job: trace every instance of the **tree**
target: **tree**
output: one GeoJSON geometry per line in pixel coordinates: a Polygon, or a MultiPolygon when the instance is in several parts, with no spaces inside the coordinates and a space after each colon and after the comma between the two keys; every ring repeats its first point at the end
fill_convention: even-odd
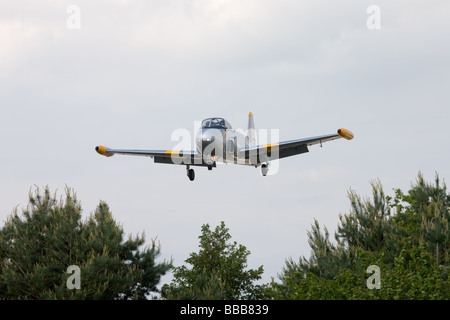
{"type": "Polygon", "coordinates": [[[441,186],[439,176],[436,174],[434,185],[425,181],[421,172],[419,172],[416,182],[405,195],[401,190],[396,189],[396,196],[394,200],[394,206],[397,210],[397,214],[395,218],[395,223],[403,237],[408,242],[417,245],[421,242],[427,243],[429,251],[434,257],[436,264],[448,269],[450,266],[450,234],[449,230],[450,212],[450,195],[447,194],[446,185],[441,186]]]}
{"type": "Polygon", "coordinates": [[[165,285],[162,290],[162,296],[167,299],[190,299],[194,300],[209,299],[207,300],[220,299],[234,300],[241,299],[257,299],[263,297],[263,288],[253,282],[260,279],[263,272],[262,266],[255,270],[245,270],[247,266],[247,258],[250,253],[245,246],[236,244],[236,242],[230,243],[231,236],[228,229],[223,221],[212,231],[208,223],[201,227],[202,233],[199,237],[200,241],[199,245],[200,249],[198,253],[191,253],[185,262],[193,266],[190,270],[184,265],[175,268],[173,273],[174,277],[170,285],[165,285]]]}
{"type": "Polygon", "coordinates": [[[317,220],[308,233],[311,255],[309,259],[302,257],[297,262],[288,258],[280,276],[281,283],[273,283],[271,294],[275,299],[450,299],[450,281],[448,277],[450,265],[449,257],[450,245],[449,226],[450,214],[450,197],[447,193],[445,183],[442,187],[437,175],[434,185],[425,182],[420,172],[417,181],[406,194],[396,188],[394,199],[386,195],[379,181],[372,182],[372,199],[363,199],[352,190],[348,194],[351,205],[350,213],[340,216],[340,222],[335,234],[336,244],[331,242],[326,228],[322,231],[317,220]],[[381,289],[370,290],[366,281],[368,277],[367,268],[375,264],[382,272],[381,289]]]}
{"type": "Polygon", "coordinates": [[[158,292],[157,285],[162,277],[171,267],[171,262],[156,263],[156,259],[160,252],[160,248],[153,239],[151,245],[143,248],[145,241],[144,233],[133,238],[131,234],[125,241],[123,228],[115,221],[106,203],[102,201],[86,221],[81,221],[81,205],[73,191],[66,187],[65,201],[56,199],[56,194],[52,196],[47,186],[42,194],[38,187],[33,194],[30,190],[28,207],[23,212],[21,217],[15,209],[0,231],[0,298],[5,299],[146,299],[151,292],[158,292]],[[74,287],[72,281],[74,277],[78,277],[79,289],[74,287]]]}
{"type": "Polygon", "coordinates": [[[450,282],[444,275],[441,268],[435,262],[433,258],[429,253],[426,243],[420,242],[416,247],[410,244],[406,245],[395,259],[393,267],[391,265],[381,266],[384,273],[382,280],[382,287],[378,294],[381,299],[406,300],[446,300],[450,299],[450,282]]]}
{"type": "Polygon", "coordinates": [[[292,300],[361,300],[365,299],[380,300],[413,300],[450,299],[450,282],[443,277],[442,270],[434,264],[432,259],[427,250],[426,245],[422,243],[419,247],[411,246],[406,246],[395,259],[393,264],[385,264],[383,257],[374,252],[358,249],[357,259],[352,259],[351,267],[338,269],[337,275],[330,279],[318,276],[311,272],[292,272],[284,275],[283,283],[273,283],[270,292],[273,299],[292,300]],[[380,289],[369,288],[368,284],[371,274],[367,271],[369,266],[377,266],[380,271],[380,289]]]}

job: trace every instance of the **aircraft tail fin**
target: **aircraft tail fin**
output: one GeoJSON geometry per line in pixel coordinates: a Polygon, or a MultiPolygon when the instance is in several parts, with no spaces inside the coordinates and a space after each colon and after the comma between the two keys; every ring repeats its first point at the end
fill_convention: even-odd
{"type": "Polygon", "coordinates": [[[254,121],[254,117],[252,112],[249,112],[248,117],[249,115],[248,122],[248,128],[246,136],[246,146],[248,147],[252,147],[256,146],[257,143],[256,138],[256,133],[254,121]]]}

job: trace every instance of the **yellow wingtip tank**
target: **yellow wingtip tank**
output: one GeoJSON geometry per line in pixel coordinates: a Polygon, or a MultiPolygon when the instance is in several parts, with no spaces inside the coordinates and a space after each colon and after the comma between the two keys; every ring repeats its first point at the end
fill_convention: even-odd
{"type": "Polygon", "coordinates": [[[98,146],[96,146],[95,149],[99,154],[107,157],[113,156],[113,154],[109,153],[108,154],[108,149],[110,148],[100,145],[98,146]]]}
{"type": "Polygon", "coordinates": [[[348,140],[350,140],[354,138],[354,137],[353,133],[349,130],[344,128],[339,128],[341,129],[338,129],[337,133],[342,137],[348,140]]]}

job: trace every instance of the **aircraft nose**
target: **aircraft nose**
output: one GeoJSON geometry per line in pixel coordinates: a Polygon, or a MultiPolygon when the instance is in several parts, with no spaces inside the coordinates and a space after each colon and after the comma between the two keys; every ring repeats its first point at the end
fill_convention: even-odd
{"type": "Polygon", "coordinates": [[[202,133],[201,138],[203,143],[209,143],[214,142],[217,138],[218,132],[215,131],[217,130],[213,130],[209,129],[211,130],[204,130],[202,133]]]}
{"type": "Polygon", "coordinates": [[[202,128],[198,133],[196,137],[196,142],[197,150],[201,153],[205,152],[206,147],[208,151],[209,150],[218,149],[222,148],[223,142],[223,131],[215,128],[202,128]]]}
{"type": "Polygon", "coordinates": [[[205,149],[205,148],[213,144],[215,140],[215,136],[210,134],[204,134],[202,137],[201,145],[202,153],[205,149]]]}
{"type": "Polygon", "coordinates": [[[212,135],[204,135],[202,138],[203,142],[213,142],[215,141],[215,137],[214,135],[210,136],[212,135]]]}

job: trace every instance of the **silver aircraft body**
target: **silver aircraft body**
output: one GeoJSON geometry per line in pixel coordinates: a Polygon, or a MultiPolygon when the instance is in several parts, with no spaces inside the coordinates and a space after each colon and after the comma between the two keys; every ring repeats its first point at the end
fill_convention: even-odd
{"type": "Polygon", "coordinates": [[[334,133],[318,136],[259,145],[257,143],[253,112],[249,112],[248,119],[248,127],[246,131],[233,129],[229,122],[221,117],[212,117],[203,120],[195,138],[195,150],[151,150],[129,149],[115,149],[99,145],[94,148],[99,154],[109,157],[115,154],[153,157],[155,163],[185,165],[189,179],[193,181],[195,177],[195,173],[191,166],[203,166],[211,170],[219,163],[228,163],[259,167],[263,176],[267,175],[271,161],[308,152],[309,146],[341,138],[349,140],[353,139],[353,133],[347,129],[341,128],[334,133]]]}

